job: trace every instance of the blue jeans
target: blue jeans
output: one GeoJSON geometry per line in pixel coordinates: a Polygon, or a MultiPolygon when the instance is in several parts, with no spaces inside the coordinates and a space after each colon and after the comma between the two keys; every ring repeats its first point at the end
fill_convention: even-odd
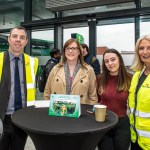
{"type": "Polygon", "coordinates": [[[119,119],[117,126],[106,133],[100,142],[99,141],[98,148],[100,150],[128,150],[130,143],[130,127],[129,120],[128,116],[120,118],[119,119]]]}

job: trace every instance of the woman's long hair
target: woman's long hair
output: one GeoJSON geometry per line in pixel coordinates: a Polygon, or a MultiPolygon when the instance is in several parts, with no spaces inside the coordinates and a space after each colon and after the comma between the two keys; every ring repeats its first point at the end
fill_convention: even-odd
{"type": "Polygon", "coordinates": [[[112,53],[116,54],[119,60],[119,70],[118,74],[117,83],[116,91],[120,92],[121,91],[128,91],[129,87],[130,87],[131,77],[131,76],[126,70],[122,57],[118,51],[114,49],[107,49],[103,55],[102,66],[102,72],[100,80],[99,93],[100,95],[104,93],[105,93],[106,85],[109,78],[110,72],[107,68],[104,61],[104,57],[106,53],[112,53]]]}

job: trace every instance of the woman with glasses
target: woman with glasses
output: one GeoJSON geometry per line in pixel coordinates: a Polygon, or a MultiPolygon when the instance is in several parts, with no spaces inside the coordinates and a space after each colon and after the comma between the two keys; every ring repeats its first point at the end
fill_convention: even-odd
{"type": "Polygon", "coordinates": [[[132,67],[134,71],[136,71],[132,79],[131,84],[129,91],[129,101],[130,115],[130,119],[131,139],[131,150],[150,150],[150,35],[146,35],[146,36],[141,37],[137,40],[135,48],[135,57],[134,62],[132,67]]]}
{"type": "Polygon", "coordinates": [[[96,87],[96,77],[93,68],[89,65],[84,62],[82,54],[82,48],[81,46],[76,39],[68,39],[64,45],[64,47],[62,53],[62,61],[54,67],[50,73],[45,87],[44,94],[44,98],[46,99],[50,99],[50,94],[61,94],[80,95],[81,103],[84,104],[94,104],[98,102],[96,87]]]}

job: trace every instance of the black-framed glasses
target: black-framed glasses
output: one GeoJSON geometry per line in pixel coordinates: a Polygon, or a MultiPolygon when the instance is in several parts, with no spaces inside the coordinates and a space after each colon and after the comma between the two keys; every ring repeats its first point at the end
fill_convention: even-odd
{"type": "Polygon", "coordinates": [[[76,51],[80,48],[76,47],[66,47],[65,51],[66,50],[68,53],[71,49],[71,51],[76,51]]]}

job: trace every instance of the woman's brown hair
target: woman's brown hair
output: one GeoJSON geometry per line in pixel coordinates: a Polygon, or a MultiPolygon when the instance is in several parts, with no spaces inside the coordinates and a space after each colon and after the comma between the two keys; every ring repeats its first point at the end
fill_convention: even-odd
{"type": "Polygon", "coordinates": [[[128,91],[128,90],[130,86],[131,79],[131,75],[127,72],[125,66],[121,55],[117,50],[113,49],[107,49],[103,55],[102,66],[102,72],[99,85],[99,93],[100,95],[106,92],[105,91],[106,86],[110,73],[106,66],[104,61],[104,57],[106,53],[112,53],[116,54],[119,60],[119,69],[117,81],[117,85],[116,89],[118,92],[123,91],[128,91]]]}

